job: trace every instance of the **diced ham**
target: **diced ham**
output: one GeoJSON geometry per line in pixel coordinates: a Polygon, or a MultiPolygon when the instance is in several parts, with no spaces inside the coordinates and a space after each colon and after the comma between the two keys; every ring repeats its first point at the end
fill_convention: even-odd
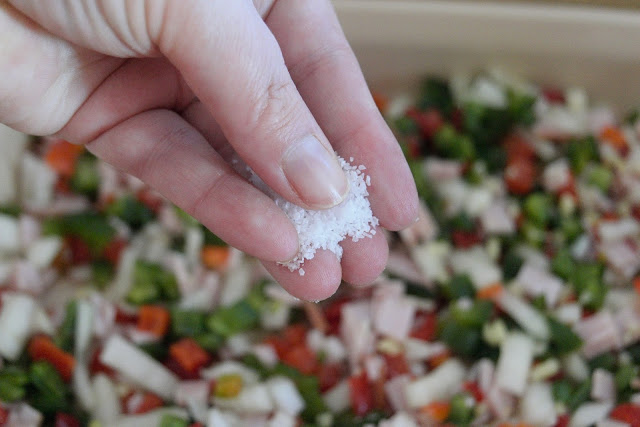
{"type": "Polygon", "coordinates": [[[534,297],[539,295],[543,295],[548,306],[553,307],[557,302],[564,288],[564,284],[558,278],[546,271],[527,263],[519,270],[516,281],[522,285],[526,294],[534,297]]]}
{"type": "Polygon", "coordinates": [[[481,214],[480,221],[484,232],[488,234],[511,234],[515,232],[515,221],[509,213],[504,203],[493,203],[481,214]]]}
{"type": "Polygon", "coordinates": [[[341,310],[342,318],[340,329],[341,335],[347,349],[349,360],[352,366],[357,366],[362,358],[373,351],[374,337],[372,326],[372,321],[370,312],[371,308],[369,303],[364,301],[350,303],[344,304],[341,310]]]}
{"type": "Polygon", "coordinates": [[[412,247],[421,242],[432,240],[437,237],[439,231],[437,222],[434,220],[433,216],[424,202],[420,200],[418,220],[414,223],[399,232],[400,237],[406,246],[412,247]]]}
{"type": "Polygon", "coordinates": [[[183,406],[187,406],[194,403],[203,405],[207,404],[211,388],[210,382],[203,380],[191,380],[189,381],[183,381],[179,382],[175,389],[174,400],[176,404],[183,406]]]}
{"type": "Polygon", "coordinates": [[[384,387],[386,396],[391,406],[394,411],[401,411],[406,410],[409,408],[406,397],[405,392],[407,385],[410,383],[411,379],[410,375],[406,374],[402,374],[394,377],[385,383],[384,387]]]}
{"type": "Polygon", "coordinates": [[[543,172],[542,181],[544,187],[548,192],[555,193],[564,188],[566,188],[570,181],[571,177],[571,172],[567,161],[564,157],[548,164],[543,172]]]}
{"type": "Polygon", "coordinates": [[[438,182],[455,179],[461,176],[462,172],[462,164],[456,161],[433,157],[428,157],[424,162],[424,168],[427,179],[432,182],[438,182]]]}
{"type": "Polygon", "coordinates": [[[640,268],[640,254],[637,249],[633,247],[624,241],[616,241],[603,244],[600,248],[608,264],[614,271],[625,279],[631,279],[637,272],[640,268]]]}
{"type": "Polygon", "coordinates": [[[616,389],[614,376],[608,371],[604,369],[598,368],[594,370],[592,375],[591,398],[596,401],[611,402],[615,402],[616,396],[616,389]]]}
{"type": "Polygon", "coordinates": [[[621,348],[622,342],[617,325],[612,315],[609,311],[602,311],[582,320],[574,326],[575,332],[583,339],[584,343],[582,349],[583,353],[587,358],[591,358],[608,351],[621,348]]]}

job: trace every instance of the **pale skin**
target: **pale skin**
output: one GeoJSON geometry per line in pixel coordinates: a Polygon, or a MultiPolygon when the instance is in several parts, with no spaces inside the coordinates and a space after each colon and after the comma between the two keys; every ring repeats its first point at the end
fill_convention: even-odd
{"type": "Polygon", "coordinates": [[[321,300],[333,294],[343,280],[356,285],[369,284],[384,268],[389,250],[382,232],[356,243],[345,241],[341,263],[333,253],[322,251],[304,265],[304,277],[276,264],[296,255],[298,240],[292,224],[273,202],[237,175],[225,160],[233,150],[272,188],[291,202],[312,209],[328,208],[340,202],[348,189],[343,173],[337,168],[333,150],[366,166],[372,182],[370,201],[382,227],[394,231],[410,225],[417,217],[417,193],[399,146],[375,106],[355,58],[343,34],[329,0],[61,0],[7,0],[0,3],[0,121],[20,131],[38,135],[55,135],[86,146],[94,154],[124,171],[137,176],[199,220],[228,243],[260,259],[277,281],[293,295],[306,300],[321,300]]]}

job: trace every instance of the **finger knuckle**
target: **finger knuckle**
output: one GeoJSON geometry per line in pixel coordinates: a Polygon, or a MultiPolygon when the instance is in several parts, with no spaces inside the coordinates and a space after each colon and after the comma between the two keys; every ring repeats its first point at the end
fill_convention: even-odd
{"type": "Polygon", "coordinates": [[[265,135],[279,135],[286,131],[296,120],[300,119],[300,102],[295,95],[296,89],[292,81],[288,79],[284,81],[273,79],[258,94],[251,110],[248,129],[253,133],[265,135]]]}

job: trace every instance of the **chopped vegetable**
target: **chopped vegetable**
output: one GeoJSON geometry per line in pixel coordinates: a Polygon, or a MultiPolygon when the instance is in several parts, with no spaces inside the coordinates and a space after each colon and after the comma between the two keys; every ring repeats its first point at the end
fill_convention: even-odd
{"type": "Polygon", "coordinates": [[[35,361],[45,361],[55,368],[64,381],[70,381],[75,367],[75,358],[70,354],[65,352],[55,345],[51,338],[43,335],[38,335],[31,338],[28,348],[28,353],[31,359],[35,361]]]}
{"type": "Polygon", "coordinates": [[[168,332],[170,321],[170,315],[168,310],[162,306],[148,305],[144,305],[139,308],[137,328],[142,331],[147,332],[157,337],[162,337],[168,332]]]}
{"type": "Polygon", "coordinates": [[[184,338],[170,346],[169,353],[174,360],[187,372],[192,374],[197,372],[211,361],[211,357],[193,338],[184,338]]]}

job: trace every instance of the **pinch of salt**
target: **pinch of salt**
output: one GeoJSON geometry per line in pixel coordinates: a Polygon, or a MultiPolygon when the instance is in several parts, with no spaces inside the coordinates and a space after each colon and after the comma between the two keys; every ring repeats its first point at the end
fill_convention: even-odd
{"type": "MultiPolygon", "coordinates": [[[[301,267],[305,261],[313,258],[318,249],[324,249],[333,252],[340,260],[344,251],[339,243],[349,237],[355,242],[366,237],[371,238],[376,232],[378,220],[373,214],[368,198],[369,193],[367,187],[371,185],[369,176],[363,173],[365,166],[355,166],[338,156],[341,166],[344,171],[350,186],[349,192],[344,200],[338,205],[332,208],[324,210],[308,210],[288,202],[273,191],[252,171],[250,179],[255,186],[273,199],[293,223],[299,236],[299,252],[290,262],[280,263],[291,271],[298,271],[300,275],[304,275],[304,271],[301,267]]],[[[355,160],[351,156],[350,163],[355,160]]]]}

